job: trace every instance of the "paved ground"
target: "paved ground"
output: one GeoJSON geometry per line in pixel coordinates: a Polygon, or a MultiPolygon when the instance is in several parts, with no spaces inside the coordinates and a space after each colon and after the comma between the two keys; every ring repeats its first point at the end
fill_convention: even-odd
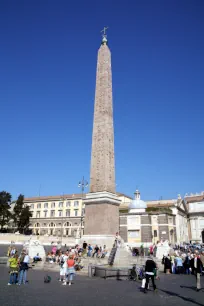
{"type": "MultiPolygon", "coordinates": [[[[158,290],[155,294],[150,286],[150,291],[146,294],[139,291],[140,283],[127,281],[106,280],[102,279],[92,278],[77,275],[72,286],[63,286],[57,281],[58,273],[53,272],[49,272],[52,278],[51,284],[44,284],[43,280],[46,272],[44,271],[29,270],[28,277],[29,281],[28,285],[16,286],[7,286],[8,280],[8,270],[3,264],[0,268],[0,305],[5,306],[17,306],[15,305],[28,306],[54,306],[58,305],[62,306],[66,305],[83,306],[112,306],[147,305],[156,306],[163,305],[168,306],[172,305],[183,306],[204,306],[204,289],[197,293],[195,290],[195,279],[193,276],[181,275],[161,275],[160,281],[157,281],[158,290]]],[[[204,285],[204,276],[202,279],[202,285],[204,285]]]]}

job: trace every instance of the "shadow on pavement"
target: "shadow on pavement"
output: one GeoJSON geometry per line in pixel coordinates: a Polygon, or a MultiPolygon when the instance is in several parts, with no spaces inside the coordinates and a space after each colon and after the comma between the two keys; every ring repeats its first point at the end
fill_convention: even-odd
{"type": "MultiPolygon", "coordinates": [[[[203,306],[204,306],[204,304],[202,304],[198,302],[197,302],[194,300],[190,298],[188,298],[174,292],[169,291],[167,290],[159,289],[159,291],[161,291],[169,295],[174,296],[180,298],[185,301],[190,302],[196,305],[203,306]]],[[[191,288],[192,290],[192,287],[182,286],[182,287],[187,288],[191,288]]]]}

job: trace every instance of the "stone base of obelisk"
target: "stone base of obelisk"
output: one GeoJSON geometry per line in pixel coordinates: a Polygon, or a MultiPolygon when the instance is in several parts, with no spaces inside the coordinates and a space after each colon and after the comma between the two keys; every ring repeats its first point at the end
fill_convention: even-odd
{"type": "Polygon", "coordinates": [[[89,245],[89,243],[93,246],[97,245],[103,247],[105,244],[108,249],[111,249],[114,243],[115,237],[116,232],[119,232],[119,209],[120,201],[117,195],[109,192],[97,192],[95,193],[90,193],[86,195],[86,199],[84,200],[85,206],[85,226],[84,235],[81,239],[82,244],[85,240],[89,245]]]}

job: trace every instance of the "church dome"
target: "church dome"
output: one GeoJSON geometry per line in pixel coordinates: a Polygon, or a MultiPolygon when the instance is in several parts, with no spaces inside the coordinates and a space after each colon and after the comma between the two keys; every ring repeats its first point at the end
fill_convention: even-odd
{"type": "Polygon", "coordinates": [[[142,201],[140,198],[140,194],[139,190],[136,190],[134,194],[135,195],[135,199],[130,203],[129,208],[129,212],[134,212],[132,211],[140,209],[144,210],[148,207],[147,206],[146,202],[142,201]]]}

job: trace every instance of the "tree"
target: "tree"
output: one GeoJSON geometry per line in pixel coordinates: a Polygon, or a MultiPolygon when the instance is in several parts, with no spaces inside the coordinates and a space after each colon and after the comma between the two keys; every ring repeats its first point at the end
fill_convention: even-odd
{"type": "Polygon", "coordinates": [[[20,194],[17,200],[14,208],[14,212],[13,219],[18,231],[21,233],[25,232],[29,227],[30,223],[30,217],[32,217],[32,212],[31,214],[29,206],[25,206],[24,203],[24,195],[20,194]]]}
{"type": "Polygon", "coordinates": [[[14,222],[16,227],[19,228],[19,224],[20,218],[24,205],[24,196],[21,194],[19,195],[14,207],[13,212],[14,212],[13,217],[14,222]]]}
{"type": "Polygon", "coordinates": [[[10,193],[6,192],[7,191],[4,191],[0,192],[0,221],[1,231],[5,225],[7,225],[11,217],[10,207],[11,199],[12,198],[10,193]]]}

